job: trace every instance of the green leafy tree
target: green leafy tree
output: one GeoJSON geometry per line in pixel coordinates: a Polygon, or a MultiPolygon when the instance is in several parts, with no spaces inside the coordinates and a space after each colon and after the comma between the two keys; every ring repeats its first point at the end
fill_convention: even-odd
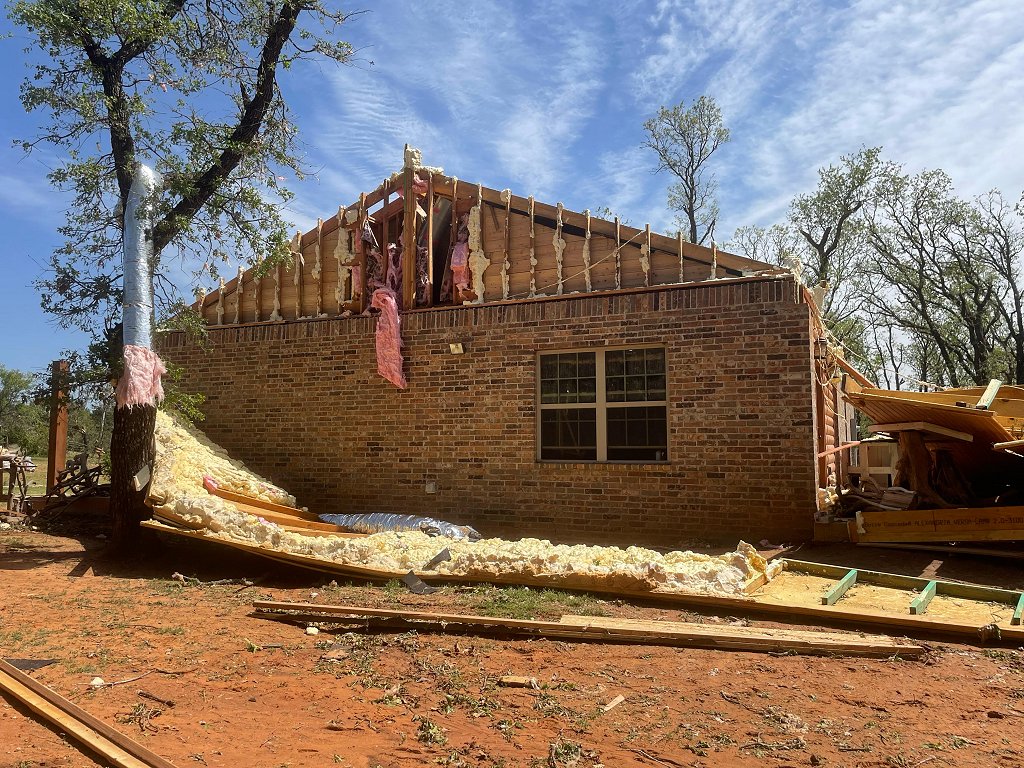
{"type": "Polygon", "coordinates": [[[0,365],[0,445],[10,446],[17,445],[27,454],[38,454],[46,451],[48,422],[45,409],[34,402],[33,393],[36,379],[30,374],[0,365]]]}
{"type": "MultiPolygon", "coordinates": [[[[27,150],[48,144],[61,158],[49,179],[74,198],[62,231],[66,243],[54,254],[49,274],[39,283],[44,307],[64,325],[86,328],[98,338],[94,359],[119,360],[117,322],[120,316],[123,213],[137,163],[147,161],[163,175],[163,186],[155,198],[156,222],[152,232],[157,300],[166,308],[178,299],[162,271],[168,256],[193,257],[212,271],[219,260],[235,255],[258,263],[286,258],[288,234],[280,207],[290,196],[282,180],[303,175],[297,148],[297,131],[278,82],[279,72],[310,56],[346,63],[354,55],[350,45],[333,37],[347,17],[314,0],[22,0],[11,7],[10,18],[30,33],[36,49],[34,71],[22,86],[23,106],[46,116],[40,135],[23,143],[27,150]]],[[[138,407],[116,412],[111,448],[114,541],[121,546],[134,540],[142,510],[140,495],[131,493],[131,479],[152,457],[153,409],[138,407]]]]}
{"type": "Polygon", "coordinates": [[[680,214],[677,220],[683,234],[692,243],[703,244],[713,238],[719,212],[715,195],[717,182],[709,167],[710,158],[721,146],[730,140],[730,133],[723,120],[720,108],[712,97],[702,95],[688,107],[684,101],[670,108],[662,107],[655,116],[644,122],[647,138],[642,144],[656,153],[659,161],[654,172],[669,171],[676,179],[669,189],[668,206],[680,214]]]}

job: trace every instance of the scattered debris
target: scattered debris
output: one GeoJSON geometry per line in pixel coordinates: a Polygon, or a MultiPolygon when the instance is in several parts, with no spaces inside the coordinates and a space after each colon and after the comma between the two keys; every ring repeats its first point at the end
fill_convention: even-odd
{"type": "Polygon", "coordinates": [[[536,678],[532,677],[512,675],[505,675],[499,678],[498,684],[503,687],[524,688],[528,688],[536,690],[540,688],[536,678]]]}
{"type": "Polygon", "coordinates": [[[606,713],[610,711],[625,701],[625,696],[620,694],[615,697],[610,701],[602,707],[602,712],[606,713]]]}

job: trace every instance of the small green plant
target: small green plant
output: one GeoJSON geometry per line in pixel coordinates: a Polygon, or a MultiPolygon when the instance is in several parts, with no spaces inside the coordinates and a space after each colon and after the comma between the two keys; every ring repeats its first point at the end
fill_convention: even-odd
{"type": "Polygon", "coordinates": [[[549,768],[558,768],[558,766],[574,766],[578,763],[582,756],[582,748],[581,744],[560,738],[558,741],[549,744],[548,763],[549,768]]]}
{"type": "Polygon", "coordinates": [[[447,742],[447,738],[444,733],[441,727],[427,718],[421,719],[417,729],[417,740],[424,744],[443,745],[447,742]]]}

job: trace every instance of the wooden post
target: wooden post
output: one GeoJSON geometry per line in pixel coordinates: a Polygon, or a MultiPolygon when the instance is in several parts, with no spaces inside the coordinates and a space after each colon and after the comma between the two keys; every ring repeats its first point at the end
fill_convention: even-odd
{"type": "Polygon", "coordinates": [[[235,303],[233,321],[234,324],[240,324],[241,320],[241,309],[243,296],[244,280],[244,269],[239,265],[237,273],[235,293],[235,303]]]}
{"type": "Polygon", "coordinates": [[[434,174],[430,171],[428,179],[426,221],[427,275],[426,306],[433,306],[434,278],[434,252],[433,248],[434,208],[435,203],[434,190],[434,174]]]}
{"type": "Polygon", "coordinates": [[[685,281],[684,272],[683,237],[683,235],[680,229],[677,234],[678,259],[679,261],[679,282],[682,283],[685,281]]]}
{"type": "Polygon", "coordinates": [[[535,251],[535,201],[532,195],[528,198],[529,202],[530,234],[529,235],[530,277],[530,297],[536,296],[536,267],[538,263],[535,251]]]}
{"type": "Polygon", "coordinates": [[[302,235],[300,231],[297,231],[294,240],[294,260],[293,283],[296,291],[295,302],[295,319],[302,318],[303,282],[303,266],[302,243],[302,235]]]}
{"type": "Polygon", "coordinates": [[[416,225],[416,212],[417,202],[413,184],[414,169],[408,165],[404,170],[403,174],[404,216],[402,234],[403,251],[401,256],[402,270],[402,307],[407,310],[415,308],[416,290],[416,260],[417,248],[416,225]]]}
{"type": "Polygon", "coordinates": [[[317,284],[317,291],[315,313],[315,317],[321,317],[323,305],[322,255],[322,236],[323,222],[321,218],[317,219],[315,250],[315,261],[312,274],[317,284]]]}
{"type": "Polygon", "coordinates": [[[253,280],[254,290],[254,322],[261,322],[262,318],[261,317],[262,292],[264,276],[262,275],[253,280]]]}
{"type": "Polygon", "coordinates": [[[510,268],[510,240],[511,236],[510,225],[511,190],[506,189],[504,193],[505,211],[502,275],[502,299],[508,299],[510,290],[509,272],[510,268]]]}
{"type": "MultiPolygon", "coordinates": [[[[362,314],[366,309],[367,303],[366,299],[367,287],[367,261],[364,242],[362,237],[366,210],[366,193],[361,193],[355,230],[353,236],[353,244],[358,256],[359,278],[358,295],[355,299],[356,314],[362,314]]],[[[353,293],[357,287],[353,280],[353,293]]]]}
{"type": "Polygon", "coordinates": [[[47,493],[51,492],[56,483],[57,474],[66,466],[67,446],[68,412],[67,408],[69,363],[65,359],[51,363],[51,400],[46,482],[47,493]]]}
{"type": "Polygon", "coordinates": [[[650,223],[645,224],[645,243],[641,249],[640,258],[640,263],[644,276],[644,283],[645,287],[650,287],[651,255],[651,232],[650,223]]]}
{"type": "Polygon", "coordinates": [[[619,217],[617,215],[614,222],[615,224],[615,237],[616,241],[615,258],[615,289],[621,289],[621,226],[619,217]]]}
{"type": "MultiPolygon", "coordinates": [[[[452,268],[451,259],[454,252],[454,248],[458,240],[458,215],[457,211],[458,205],[458,178],[452,177],[451,229],[449,255],[446,266],[445,275],[442,276],[442,280],[448,278],[452,268]]],[[[451,300],[453,305],[457,305],[461,303],[459,287],[455,284],[453,273],[450,280],[451,292],[451,300]]]]}
{"type": "Polygon", "coordinates": [[[582,258],[584,266],[586,290],[589,294],[592,290],[591,261],[591,224],[590,220],[591,216],[589,208],[584,211],[585,223],[585,233],[582,258]]]}

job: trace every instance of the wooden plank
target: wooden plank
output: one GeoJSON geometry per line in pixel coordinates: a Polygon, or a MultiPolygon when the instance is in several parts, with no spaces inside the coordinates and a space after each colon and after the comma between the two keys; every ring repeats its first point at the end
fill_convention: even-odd
{"type": "Polygon", "coordinates": [[[912,600],[909,608],[911,615],[921,615],[925,613],[929,604],[936,595],[937,591],[937,582],[933,580],[929,582],[919,595],[912,600]]]}
{"type": "Polygon", "coordinates": [[[856,583],[858,573],[856,569],[851,569],[844,577],[821,598],[821,605],[833,605],[856,583]]]}
{"type": "Polygon", "coordinates": [[[1024,551],[1018,551],[980,547],[968,547],[956,545],[903,543],[858,542],[858,546],[870,548],[936,552],[957,555],[969,555],[1024,560],[1024,551]]]}
{"type": "Polygon", "coordinates": [[[875,433],[885,432],[889,433],[905,431],[919,431],[937,434],[968,442],[972,442],[974,438],[971,434],[930,423],[921,421],[884,424],[876,424],[868,427],[868,431],[875,433]]]}
{"type": "Polygon", "coordinates": [[[428,283],[426,291],[426,307],[433,306],[434,286],[434,213],[435,199],[433,174],[431,173],[428,178],[427,207],[425,228],[426,226],[427,269],[428,283]]]}
{"type": "Polygon", "coordinates": [[[290,516],[315,522],[319,522],[319,517],[314,513],[301,509],[234,492],[218,487],[211,478],[204,478],[204,486],[209,493],[232,502],[243,503],[262,510],[282,513],[290,516]]]}
{"type": "Polygon", "coordinates": [[[981,396],[976,403],[974,407],[979,410],[988,410],[991,406],[997,395],[1002,384],[1000,380],[992,378],[981,396]]]}
{"type": "Polygon", "coordinates": [[[506,632],[523,632],[533,635],[625,642],[666,644],[736,650],[771,652],[835,653],[888,656],[898,653],[913,656],[923,653],[921,646],[896,645],[890,638],[818,638],[809,633],[790,634],[783,630],[773,630],[762,633],[732,632],[730,627],[664,622],[647,622],[639,626],[622,620],[607,621],[602,617],[564,617],[561,622],[539,621],[429,612],[269,601],[254,601],[253,606],[258,615],[295,611],[302,618],[313,616],[347,617],[396,620],[448,627],[452,625],[491,628],[506,632]]]}
{"type": "Polygon", "coordinates": [[[1020,625],[1022,622],[1022,614],[1024,614],[1024,593],[1022,593],[1019,598],[1012,617],[1011,620],[1011,625],[1020,625]]]}
{"type": "Polygon", "coordinates": [[[994,541],[1024,541],[1024,506],[1008,507],[923,509],[915,510],[867,511],[858,512],[856,528],[858,542],[881,542],[886,543],[909,542],[994,541]]]}
{"type": "Polygon", "coordinates": [[[416,217],[417,197],[413,187],[413,180],[414,168],[410,165],[404,169],[403,176],[404,217],[402,227],[402,244],[403,248],[401,257],[402,269],[402,307],[409,310],[415,306],[416,286],[416,255],[417,251],[416,224],[416,217]]]}
{"type": "Polygon", "coordinates": [[[992,446],[994,450],[1007,450],[1017,448],[1024,448],[1024,439],[1013,440],[995,443],[992,446]]]}
{"type": "Polygon", "coordinates": [[[173,764],[113,728],[8,663],[0,660],[0,688],[13,696],[34,712],[76,739],[90,750],[119,768],[174,768],[173,764]]]}

